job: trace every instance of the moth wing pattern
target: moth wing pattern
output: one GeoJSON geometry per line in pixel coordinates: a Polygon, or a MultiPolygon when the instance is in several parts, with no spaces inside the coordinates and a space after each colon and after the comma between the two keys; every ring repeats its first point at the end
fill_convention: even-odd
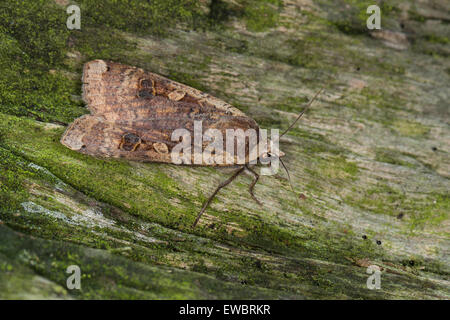
{"type": "MultiPolygon", "coordinates": [[[[223,133],[225,147],[225,130],[230,129],[255,129],[257,133],[259,128],[254,120],[224,101],[196,89],[139,68],[102,60],[93,60],[83,66],[82,87],[82,97],[91,113],[77,118],[67,129],[61,139],[61,143],[71,149],[86,154],[99,157],[125,158],[129,160],[172,163],[170,152],[178,142],[171,140],[172,131],[182,128],[188,130],[193,138],[194,120],[201,120],[203,133],[209,129],[218,129],[223,133]]],[[[202,161],[201,165],[212,165],[202,161]]],[[[219,165],[226,166],[231,164],[224,163],[219,165]]]]}

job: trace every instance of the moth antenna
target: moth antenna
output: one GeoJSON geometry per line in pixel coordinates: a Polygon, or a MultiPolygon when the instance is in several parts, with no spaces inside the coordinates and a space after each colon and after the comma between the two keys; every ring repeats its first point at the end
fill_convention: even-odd
{"type": "Polygon", "coordinates": [[[299,207],[298,199],[297,198],[297,194],[296,194],[293,186],[291,180],[289,172],[286,166],[281,158],[277,158],[281,161],[280,162],[285,170],[287,174],[288,180],[292,191],[294,195],[294,197],[296,201],[297,206],[299,207]]]}
{"type": "Polygon", "coordinates": [[[205,211],[213,199],[220,190],[221,189],[233,181],[238,175],[242,173],[245,168],[245,166],[241,166],[237,171],[235,171],[231,177],[221,183],[220,184],[213,193],[207,200],[204,204],[195,221],[192,226],[193,228],[196,226],[200,219],[202,215],[205,211]]]}
{"type": "Polygon", "coordinates": [[[288,132],[297,122],[303,115],[308,109],[312,104],[320,93],[325,89],[323,88],[321,88],[314,96],[307,105],[301,112],[293,123],[278,137],[280,138],[288,132]]]}

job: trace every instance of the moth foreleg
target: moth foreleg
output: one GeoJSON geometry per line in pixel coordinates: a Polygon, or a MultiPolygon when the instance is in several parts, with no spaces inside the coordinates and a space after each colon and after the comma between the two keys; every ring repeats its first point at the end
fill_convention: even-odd
{"type": "Polygon", "coordinates": [[[195,227],[199,221],[202,215],[209,205],[216,195],[220,190],[221,189],[226,186],[234,180],[238,175],[242,173],[245,168],[245,166],[243,166],[239,168],[239,169],[235,171],[231,177],[224,181],[217,187],[213,193],[207,200],[204,204],[193,225],[193,227],[195,227]]]}
{"type": "Polygon", "coordinates": [[[262,206],[262,203],[258,200],[254,194],[253,189],[254,191],[254,186],[255,186],[259,179],[259,175],[252,169],[247,165],[245,165],[245,167],[248,171],[252,173],[254,177],[254,181],[250,184],[249,188],[249,192],[254,201],[259,205],[262,206]]]}

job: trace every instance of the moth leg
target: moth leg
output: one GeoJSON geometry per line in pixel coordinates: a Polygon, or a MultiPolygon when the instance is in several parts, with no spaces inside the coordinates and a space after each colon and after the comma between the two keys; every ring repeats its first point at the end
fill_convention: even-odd
{"type": "Polygon", "coordinates": [[[259,179],[259,175],[252,169],[247,165],[245,165],[245,168],[254,175],[254,181],[250,184],[249,188],[249,192],[254,201],[259,205],[262,206],[262,203],[258,200],[254,194],[253,190],[255,186],[259,179]]]}
{"type": "Polygon", "coordinates": [[[243,166],[236,170],[231,177],[224,181],[217,187],[213,193],[207,200],[204,204],[193,225],[193,227],[195,227],[199,221],[201,217],[204,212],[216,195],[220,190],[221,189],[226,186],[234,180],[238,175],[242,173],[245,168],[245,166],[243,166]]]}

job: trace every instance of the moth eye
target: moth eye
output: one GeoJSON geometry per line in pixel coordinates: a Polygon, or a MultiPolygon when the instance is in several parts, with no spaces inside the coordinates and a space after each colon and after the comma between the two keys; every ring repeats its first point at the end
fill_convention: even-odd
{"type": "Polygon", "coordinates": [[[271,157],[270,153],[263,153],[262,156],[263,159],[267,159],[271,157]]]}

